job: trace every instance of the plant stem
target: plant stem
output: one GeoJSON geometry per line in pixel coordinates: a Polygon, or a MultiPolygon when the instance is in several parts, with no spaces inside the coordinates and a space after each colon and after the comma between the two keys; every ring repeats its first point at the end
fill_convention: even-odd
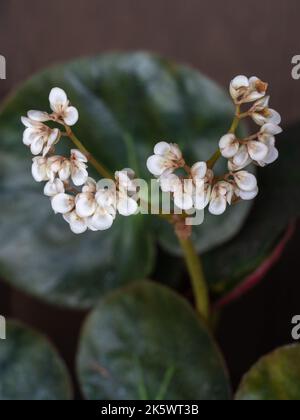
{"type": "Polygon", "coordinates": [[[192,284],[195,301],[197,310],[203,318],[207,321],[209,321],[210,313],[210,308],[209,295],[201,261],[199,256],[198,256],[191,239],[183,239],[179,238],[180,244],[184,253],[185,260],[190,276],[192,284]]]}
{"type": "MultiPolygon", "coordinates": [[[[244,115],[240,114],[240,107],[239,104],[236,108],[236,112],[231,126],[228,132],[230,134],[234,134],[236,131],[240,122],[241,118],[243,118],[243,116],[244,115]]],[[[220,151],[219,148],[207,162],[207,165],[209,169],[212,169],[221,156],[222,156],[220,151]]]]}
{"type": "Polygon", "coordinates": [[[85,147],[73,132],[69,126],[65,126],[67,136],[68,136],[78,149],[88,157],[89,161],[94,167],[101,176],[108,179],[113,179],[113,177],[111,173],[100,163],[96,160],[93,156],[85,147]]]}
{"type": "Polygon", "coordinates": [[[218,160],[221,156],[221,153],[219,149],[218,149],[211,158],[207,161],[207,165],[209,169],[212,169],[215,165],[218,160]]]}

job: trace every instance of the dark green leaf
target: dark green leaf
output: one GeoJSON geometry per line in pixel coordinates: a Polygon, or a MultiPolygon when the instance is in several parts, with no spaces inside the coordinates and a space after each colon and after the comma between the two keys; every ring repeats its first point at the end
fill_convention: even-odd
{"type": "Polygon", "coordinates": [[[140,399],[183,400],[223,400],[229,398],[229,383],[222,359],[216,346],[207,328],[183,299],[169,289],[152,283],[145,282],[114,293],[104,298],[89,318],[82,332],[78,361],[78,370],[82,388],[86,397],[93,400],[112,399],[125,400],[140,399]]]}
{"type": "Polygon", "coordinates": [[[71,385],[68,373],[64,364],[56,351],[44,337],[26,327],[14,322],[8,322],[7,327],[6,340],[0,340],[0,400],[66,400],[71,399],[72,395],[71,385]]]}
{"type": "Polygon", "coordinates": [[[300,345],[294,345],[281,348],[261,359],[245,376],[240,386],[236,396],[236,400],[262,400],[266,401],[281,400],[300,400],[300,345]]]}

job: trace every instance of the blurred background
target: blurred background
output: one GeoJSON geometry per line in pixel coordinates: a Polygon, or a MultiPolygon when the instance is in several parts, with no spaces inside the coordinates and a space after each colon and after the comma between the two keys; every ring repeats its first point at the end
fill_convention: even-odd
{"type": "MultiPolygon", "coordinates": [[[[50,0],[0,0],[0,54],[7,58],[7,81],[0,81],[0,101],[20,83],[37,71],[52,64],[81,56],[97,54],[113,50],[125,51],[144,50],[152,51],[195,67],[225,87],[236,74],[256,75],[270,83],[273,107],[282,114],[284,125],[299,121],[300,82],[291,78],[292,56],[300,54],[299,33],[300,0],[254,0],[247,2],[236,0],[185,0],[50,0]]],[[[298,227],[293,238],[288,244],[281,259],[270,271],[261,284],[240,300],[224,310],[218,333],[218,338],[230,368],[234,385],[238,383],[243,373],[262,355],[280,345],[291,342],[291,318],[300,312],[300,289],[299,266],[300,232],[298,227]]],[[[58,346],[69,366],[73,365],[74,349],[77,340],[78,328],[85,314],[50,307],[11,289],[0,281],[0,314],[18,318],[46,332],[58,346]],[[68,329],[62,328],[60,321],[63,317],[68,329]]]]}

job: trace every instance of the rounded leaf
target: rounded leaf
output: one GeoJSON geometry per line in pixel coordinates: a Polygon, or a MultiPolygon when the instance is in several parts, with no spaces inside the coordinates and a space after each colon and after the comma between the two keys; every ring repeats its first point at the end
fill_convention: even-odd
{"type": "Polygon", "coordinates": [[[78,369],[81,386],[85,396],[92,400],[132,400],[136,399],[181,400],[226,400],[230,396],[228,379],[221,356],[207,328],[183,299],[171,290],[153,283],[144,282],[109,295],[101,302],[88,319],[81,336],[78,360],[78,369]]]}
{"type": "Polygon", "coordinates": [[[272,353],[264,357],[255,365],[251,369],[245,376],[238,390],[236,397],[237,400],[257,400],[268,401],[281,400],[285,401],[292,400],[300,400],[300,345],[293,345],[280,348],[272,353]]]}
{"type": "Polygon", "coordinates": [[[0,340],[0,365],[1,369],[0,380],[0,400],[68,400],[72,398],[72,392],[70,380],[66,367],[57,352],[48,341],[43,336],[20,324],[15,322],[9,321],[6,327],[6,340],[0,340]]]}

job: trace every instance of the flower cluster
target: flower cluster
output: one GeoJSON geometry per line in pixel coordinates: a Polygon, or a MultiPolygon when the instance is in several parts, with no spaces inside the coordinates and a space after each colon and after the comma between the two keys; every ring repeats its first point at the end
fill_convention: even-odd
{"type": "Polygon", "coordinates": [[[229,172],[220,177],[215,175],[208,162],[197,162],[191,168],[186,164],[181,151],[177,145],[164,142],[158,143],[154,149],[154,155],[148,159],[147,166],[149,171],[158,178],[162,191],[171,193],[176,207],[185,211],[202,210],[208,206],[209,212],[214,215],[222,215],[226,210],[227,206],[241,200],[252,200],[258,195],[258,187],[256,177],[244,169],[252,163],[262,166],[272,163],[278,158],[278,151],[275,146],[275,135],[282,133],[280,126],[281,120],[279,113],[269,107],[270,97],[266,95],[268,85],[255,77],[249,79],[244,76],[238,76],[230,83],[230,93],[237,108],[236,122],[244,118],[250,116],[261,129],[255,134],[244,139],[239,139],[235,133],[235,128],[221,138],[219,142],[220,154],[228,160],[228,168],[229,172]],[[255,102],[249,110],[241,115],[241,105],[255,102]],[[185,176],[180,176],[175,173],[177,169],[185,169],[185,176]]]}
{"type": "Polygon", "coordinates": [[[154,155],[149,158],[147,162],[148,169],[152,174],[157,176],[162,191],[173,195],[174,203],[177,208],[185,211],[198,210],[202,210],[209,205],[209,210],[211,214],[218,215],[224,213],[228,204],[232,204],[233,200],[237,198],[248,200],[254,198],[257,193],[257,182],[255,176],[245,171],[241,171],[226,175],[226,180],[218,180],[213,171],[208,166],[206,162],[197,162],[191,168],[187,166],[177,145],[161,142],[156,145],[154,151],[154,155]],[[186,172],[186,176],[182,177],[174,173],[177,168],[184,168],[186,172]]]}
{"type": "Polygon", "coordinates": [[[86,155],[77,149],[72,149],[69,158],[55,154],[55,146],[62,137],[62,132],[57,128],[51,128],[44,123],[51,121],[69,127],[75,124],[79,117],[77,109],[71,106],[66,94],[62,89],[54,88],[49,95],[50,106],[53,112],[49,114],[41,111],[29,111],[26,117],[22,117],[22,122],[26,128],[23,135],[23,143],[30,148],[33,155],[32,172],[33,178],[38,182],[46,182],[44,189],[44,194],[51,199],[51,204],[55,213],[62,214],[64,219],[68,222],[72,231],[77,235],[88,230],[94,231],[105,230],[111,227],[118,213],[124,216],[129,216],[136,213],[138,206],[137,202],[138,198],[134,172],[128,168],[116,173],[114,181],[101,180],[97,183],[94,179],[90,178],[88,172],[88,159],[86,155]]]}
{"type": "MultiPolygon", "coordinates": [[[[281,119],[279,113],[269,107],[270,98],[267,94],[268,85],[255,77],[237,76],[230,84],[230,93],[236,107],[236,114],[230,131],[220,139],[218,152],[208,161],[196,162],[192,167],[187,164],[178,145],[164,141],[156,144],[153,155],[147,160],[148,170],[157,178],[162,191],[171,194],[176,209],[185,212],[208,209],[212,215],[222,215],[228,206],[242,200],[253,200],[259,192],[256,177],[244,168],[253,163],[262,167],[272,163],[278,158],[278,151],[275,144],[275,136],[282,131],[280,127],[281,119]],[[236,133],[239,122],[248,116],[260,127],[256,133],[243,139],[239,138],[236,133]],[[228,160],[228,172],[219,177],[213,171],[214,164],[221,155],[228,160]],[[252,104],[247,111],[241,109],[247,104],[252,104]]],[[[33,155],[32,174],[36,182],[45,182],[44,193],[50,199],[54,212],[62,215],[69,224],[72,231],[77,234],[90,230],[94,231],[105,230],[111,227],[117,215],[129,216],[137,213],[139,200],[138,185],[134,172],[130,169],[124,169],[115,173],[114,177],[97,182],[88,175],[88,158],[86,149],[74,135],[70,127],[77,123],[79,116],[77,109],[71,105],[65,92],[59,88],[53,88],[50,93],[49,99],[52,112],[29,111],[26,117],[21,117],[25,128],[23,139],[24,144],[29,147],[33,155]],[[69,158],[55,154],[55,147],[63,136],[67,136],[82,150],[72,149],[69,158]],[[52,128],[53,123],[63,126],[65,131],[61,132],[60,128],[52,128]]],[[[107,175],[107,171],[93,159],[91,161],[101,174],[107,175]]]]}
{"type": "Polygon", "coordinates": [[[230,91],[235,104],[239,107],[244,104],[254,102],[251,108],[242,115],[251,117],[256,124],[260,126],[259,132],[245,139],[240,139],[233,133],[227,134],[220,139],[219,145],[221,153],[225,158],[229,159],[228,166],[229,170],[234,172],[245,168],[252,163],[263,167],[276,161],[278,157],[278,151],[275,145],[275,136],[283,132],[280,127],[281,119],[279,113],[269,107],[270,96],[266,96],[267,88],[267,84],[254,77],[249,79],[244,76],[238,76],[230,83],[230,91]]]}

